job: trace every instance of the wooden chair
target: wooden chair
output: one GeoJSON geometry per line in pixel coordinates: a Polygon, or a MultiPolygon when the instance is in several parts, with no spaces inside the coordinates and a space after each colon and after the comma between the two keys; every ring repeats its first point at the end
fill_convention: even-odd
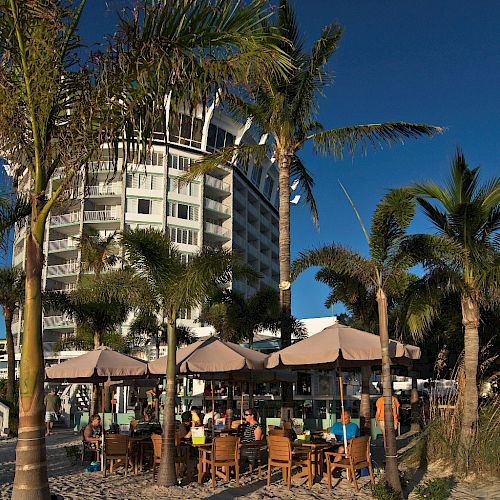
{"type": "MultiPolygon", "coordinates": [[[[260,479],[261,475],[262,463],[261,456],[261,452],[264,446],[265,450],[265,441],[255,441],[250,443],[241,443],[240,450],[244,448],[255,450],[255,466],[257,469],[258,478],[260,479]]],[[[254,463],[249,459],[249,469],[250,473],[253,473],[254,467],[254,463]]],[[[240,455],[241,457],[241,452],[240,455]]]]}
{"type": "MultiPolygon", "coordinates": [[[[187,462],[188,458],[187,454],[182,454],[182,446],[179,435],[176,432],[175,439],[175,445],[176,451],[175,458],[176,474],[178,477],[187,470],[187,462]],[[181,474],[181,466],[184,467],[181,474]]],[[[151,438],[153,446],[153,456],[152,463],[153,481],[155,481],[156,471],[156,466],[160,464],[162,452],[162,435],[156,434],[152,434],[151,438]]]]}
{"type": "Polygon", "coordinates": [[[271,436],[275,436],[286,437],[291,440],[292,438],[292,433],[291,429],[273,428],[275,429],[270,429],[268,435],[271,436]]]}
{"type": "Polygon", "coordinates": [[[286,436],[271,435],[267,438],[268,446],[268,474],[267,485],[271,485],[271,474],[272,466],[281,467],[282,469],[283,480],[287,482],[288,489],[290,490],[292,478],[292,468],[296,466],[307,467],[308,486],[311,488],[313,483],[313,474],[311,456],[311,449],[303,449],[292,451],[292,445],[290,439],[286,436]]]}
{"type": "Polygon", "coordinates": [[[81,463],[83,466],[85,459],[85,453],[89,451],[91,455],[95,453],[95,461],[99,461],[100,459],[100,443],[96,442],[95,444],[95,448],[91,448],[90,446],[87,446],[91,443],[87,443],[85,439],[84,433],[84,429],[83,427],[80,431],[81,441],[82,439],[81,458],[81,463]]]}
{"type": "Polygon", "coordinates": [[[227,436],[225,437],[218,437],[214,439],[211,448],[200,449],[198,468],[198,481],[201,485],[203,481],[205,472],[210,465],[211,469],[212,486],[216,487],[216,476],[229,481],[230,468],[234,467],[236,479],[236,484],[239,485],[239,454],[240,438],[236,436],[227,436]]]}
{"type": "Polygon", "coordinates": [[[356,478],[355,471],[363,468],[368,467],[370,475],[370,481],[375,484],[372,464],[371,459],[370,444],[371,440],[371,436],[364,436],[355,438],[348,441],[347,452],[343,453],[333,452],[325,452],[327,469],[326,473],[327,475],[329,493],[332,489],[332,472],[338,467],[348,470],[348,475],[350,482],[354,481],[354,485],[357,492],[359,491],[359,486],[356,478]],[[335,457],[340,457],[340,461],[334,462],[335,457]]]}
{"type": "Polygon", "coordinates": [[[105,436],[104,454],[103,473],[104,477],[106,477],[107,461],[110,460],[110,473],[113,473],[114,460],[120,460],[124,462],[125,470],[125,475],[127,475],[129,461],[129,437],[125,435],[114,434],[105,436]]]}

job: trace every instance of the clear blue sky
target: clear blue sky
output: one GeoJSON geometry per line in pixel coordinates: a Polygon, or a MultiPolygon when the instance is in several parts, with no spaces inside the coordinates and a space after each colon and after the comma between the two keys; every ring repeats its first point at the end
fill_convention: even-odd
{"type": "MultiPolygon", "coordinates": [[[[346,186],[368,226],[375,205],[387,189],[417,180],[432,179],[440,181],[445,177],[455,148],[460,145],[471,165],[481,165],[483,178],[498,174],[500,159],[500,38],[498,34],[499,2],[456,0],[405,2],[362,0],[355,1],[295,0],[299,21],[310,43],[318,37],[322,26],[333,20],[340,22],[345,30],[339,48],[330,65],[335,74],[335,83],[320,100],[320,120],[326,128],[355,124],[401,120],[447,126],[448,130],[443,135],[376,150],[341,161],[315,156],[309,148],[303,149],[302,158],[316,179],[315,193],[320,213],[320,231],[314,229],[306,207],[292,207],[292,254],[335,241],[366,253],[366,244],[352,210],[338,184],[338,179],[346,186]]],[[[314,270],[302,274],[293,286],[293,314],[298,317],[312,317],[332,314],[323,306],[328,289],[314,281],[314,270]]],[[[113,30],[114,17],[104,6],[119,7],[122,2],[89,2],[83,17],[81,33],[84,40],[95,40],[113,30]]],[[[428,231],[430,227],[422,217],[417,217],[412,227],[415,232],[428,231]]]]}

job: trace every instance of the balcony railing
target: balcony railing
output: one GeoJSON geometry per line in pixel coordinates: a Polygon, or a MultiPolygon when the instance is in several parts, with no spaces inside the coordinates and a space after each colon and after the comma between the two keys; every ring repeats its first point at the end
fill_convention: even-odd
{"type": "Polygon", "coordinates": [[[205,181],[206,185],[217,189],[222,191],[229,192],[230,192],[230,187],[229,183],[223,181],[215,177],[208,174],[206,174],[205,177],[205,181]]]}
{"type": "Polygon", "coordinates": [[[69,274],[74,274],[78,272],[79,267],[77,262],[73,262],[69,263],[61,264],[47,266],[47,277],[55,276],[59,276],[69,274]]]}
{"type": "Polygon", "coordinates": [[[209,222],[205,222],[204,227],[206,232],[212,234],[226,238],[230,239],[230,231],[225,228],[209,222]]]}
{"type": "Polygon", "coordinates": [[[62,315],[58,316],[46,316],[44,319],[44,328],[70,327],[74,327],[74,321],[69,317],[62,315]]]}
{"type": "Polygon", "coordinates": [[[70,213],[59,215],[52,216],[50,220],[51,225],[54,226],[77,223],[80,221],[80,212],[70,212],[70,213]]]}
{"type": "Polygon", "coordinates": [[[67,249],[72,249],[77,247],[73,238],[66,238],[64,239],[49,241],[48,246],[48,250],[51,251],[55,251],[67,249]]]}
{"type": "Polygon", "coordinates": [[[87,190],[90,196],[98,196],[115,195],[119,195],[121,192],[121,185],[118,183],[110,183],[112,184],[91,185],[87,186],[87,190]]]}
{"type": "Polygon", "coordinates": [[[230,207],[224,204],[208,198],[204,198],[204,205],[205,209],[213,210],[214,211],[228,215],[230,214],[230,207]]]}
{"type": "Polygon", "coordinates": [[[111,221],[115,221],[119,220],[119,215],[118,210],[115,209],[111,210],[84,211],[84,222],[98,222],[111,221]]]}

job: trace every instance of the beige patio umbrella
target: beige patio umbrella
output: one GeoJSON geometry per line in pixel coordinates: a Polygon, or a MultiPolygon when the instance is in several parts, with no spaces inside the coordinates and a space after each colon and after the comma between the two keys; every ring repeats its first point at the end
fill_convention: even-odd
{"type": "MultiPolygon", "coordinates": [[[[342,376],[341,369],[373,365],[381,363],[381,355],[380,336],[336,323],[326,328],[322,331],[270,355],[265,363],[267,368],[289,367],[295,370],[302,369],[318,369],[322,370],[337,369],[339,373],[340,394],[344,440],[344,444],[347,450],[347,443],[344,420],[344,410],[342,376]]],[[[408,361],[420,358],[420,348],[390,340],[389,349],[389,354],[394,364],[403,364],[408,361]]]]}
{"type": "MultiPolygon", "coordinates": [[[[103,427],[102,438],[102,446],[104,450],[104,425],[105,421],[104,402],[104,383],[111,380],[121,380],[129,378],[137,378],[144,377],[147,373],[147,363],[140,359],[117,352],[105,346],[101,346],[80,356],[67,360],[62,363],[50,366],[45,371],[47,381],[87,382],[98,384],[103,383],[102,400],[102,423],[103,427]]],[[[103,466],[103,453],[101,453],[101,469],[103,466]]]]}
{"type": "MultiPolygon", "coordinates": [[[[294,375],[278,370],[269,371],[264,369],[267,355],[251,349],[246,348],[234,343],[221,340],[217,337],[213,336],[198,341],[176,351],[177,374],[182,375],[191,375],[199,379],[211,380],[211,388],[212,410],[214,406],[214,380],[248,381],[246,380],[267,382],[294,379],[294,375]]],[[[148,364],[149,373],[153,375],[166,375],[167,355],[153,361],[148,364]]]]}

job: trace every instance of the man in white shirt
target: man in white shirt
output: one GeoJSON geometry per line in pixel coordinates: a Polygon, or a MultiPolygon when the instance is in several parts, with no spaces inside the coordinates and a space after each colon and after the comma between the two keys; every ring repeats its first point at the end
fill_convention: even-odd
{"type": "Polygon", "coordinates": [[[211,426],[213,422],[215,422],[219,417],[220,419],[220,413],[216,412],[215,411],[214,413],[212,408],[210,408],[205,415],[203,419],[203,425],[206,426],[211,426]]]}

